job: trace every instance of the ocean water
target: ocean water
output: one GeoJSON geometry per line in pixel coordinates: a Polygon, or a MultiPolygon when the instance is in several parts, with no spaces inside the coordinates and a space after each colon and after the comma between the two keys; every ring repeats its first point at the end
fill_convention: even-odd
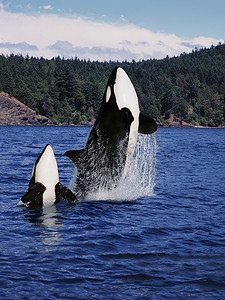
{"type": "Polygon", "coordinates": [[[116,190],[109,194],[100,193],[77,205],[71,205],[62,200],[59,204],[44,210],[35,211],[17,207],[17,203],[27,188],[33,164],[45,145],[50,142],[54,150],[59,168],[60,181],[67,186],[73,185],[74,177],[74,165],[62,154],[69,149],[78,149],[84,146],[90,128],[80,127],[13,127],[1,126],[0,131],[0,281],[0,299],[225,299],[225,129],[160,128],[150,137],[140,136],[129,178],[116,190]]]}

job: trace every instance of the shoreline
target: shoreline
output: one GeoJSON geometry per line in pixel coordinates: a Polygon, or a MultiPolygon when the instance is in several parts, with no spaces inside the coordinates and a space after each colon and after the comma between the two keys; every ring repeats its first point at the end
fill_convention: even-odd
{"type": "MultiPolygon", "coordinates": [[[[82,127],[91,127],[95,124],[95,119],[89,120],[83,120],[76,124],[75,125],[72,121],[59,123],[53,121],[47,117],[39,114],[34,110],[30,108],[15,98],[10,96],[6,93],[0,91],[0,126],[58,126],[73,127],[77,126],[82,127]]],[[[156,122],[158,127],[169,128],[216,128],[221,129],[225,128],[225,125],[213,126],[204,126],[192,123],[188,123],[184,121],[179,117],[175,116],[174,114],[170,114],[168,119],[161,118],[156,118],[156,122]]]]}
{"type": "MultiPolygon", "coordinates": [[[[0,124],[0,127],[7,126],[12,126],[31,127],[93,127],[93,124],[87,123],[85,123],[81,122],[83,123],[73,124],[67,124],[63,123],[57,124],[0,124]]],[[[183,125],[169,125],[157,124],[158,128],[180,128],[199,129],[225,129],[225,125],[220,125],[217,127],[204,126],[196,125],[185,126],[183,125]]]]}

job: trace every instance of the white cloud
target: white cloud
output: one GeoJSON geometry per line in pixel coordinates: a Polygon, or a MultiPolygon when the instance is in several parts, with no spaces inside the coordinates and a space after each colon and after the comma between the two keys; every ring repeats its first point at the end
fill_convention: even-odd
{"type": "MultiPolygon", "coordinates": [[[[173,34],[167,34],[160,32],[154,32],[123,21],[116,23],[109,23],[98,21],[93,21],[84,17],[75,16],[71,17],[63,17],[53,14],[48,14],[28,15],[20,13],[14,13],[6,11],[0,1],[0,53],[6,54],[17,53],[28,54],[34,56],[50,58],[54,56],[75,57],[101,61],[108,60],[134,60],[153,58],[162,58],[167,55],[171,56],[178,55],[183,52],[189,52],[196,47],[209,47],[213,44],[215,45],[219,42],[224,42],[212,38],[202,37],[187,40],[180,38],[173,34]]],[[[46,5],[44,9],[51,9],[51,6],[46,5]]]]}
{"type": "Polygon", "coordinates": [[[124,22],[126,21],[124,15],[120,15],[120,20],[124,22]]]}
{"type": "Polygon", "coordinates": [[[128,49],[122,48],[111,48],[102,46],[88,47],[81,47],[79,46],[75,47],[70,43],[66,41],[57,41],[57,42],[49,47],[51,50],[57,52],[60,56],[69,57],[67,58],[72,57],[85,58],[96,57],[95,60],[107,61],[113,58],[114,61],[128,60],[132,60],[133,59],[138,60],[139,58],[137,54],[133,53],[128,49]]]}
{"type": "Polygon", "coordinates": [[[25,42],[20,42],[22,43],[0,43],[0,50],[2,47],[2,49],[6,48],[5,49],[13,51],[29,51],[38,50],[37,46],[33,45],[29,45],[29,44],[25,42]]]}
{"type": "Polygon", "coordinates": [[[46,6],[42,6],[38,7],[46,10],[52,10],[54,8],[50,5],[44,5],[46,6]]]}
{"type": "Polygon", "coordinates": [[[8,5],[4,5],[1,1],[0,4],[0,10],[6,8],[7,6],[8,5]]]}

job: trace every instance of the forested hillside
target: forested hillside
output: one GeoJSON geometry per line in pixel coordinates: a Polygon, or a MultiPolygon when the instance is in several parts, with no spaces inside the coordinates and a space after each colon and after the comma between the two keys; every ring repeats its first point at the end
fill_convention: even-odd
{"type": "Polygon", "coordinates": [[[24,57],[20,55],[0,56],[0,90],[7,93],[16,98],[40,114],[48,117],[54,122],[78,123],[82,120],[90,120],[94,118],[100,106],[108,77],[115,66],[121,66],[128,74],[134,85],[138,95],[142,112],[158,119],[163,123],[172,114],[186,122],[206,126],[218,126],[225,123],[225,43],[209,49],[196,50],[189,54],[183,54],[178,57],[155,60],[148,60],[136,62],[90,62],[76,58],[68,60],[57,57],[50,60],[42,58],[24,57]]]}

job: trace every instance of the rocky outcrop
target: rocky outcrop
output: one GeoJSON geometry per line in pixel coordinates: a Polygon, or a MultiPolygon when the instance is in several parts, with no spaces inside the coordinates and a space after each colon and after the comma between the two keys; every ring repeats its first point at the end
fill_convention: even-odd
{"type": "Polygon", "coordinates": [[[176,115],[170,114],[169,118],[163,121],[162,123],[160,119],[157,119],[156,121],[159,127],[171,127],[183,128],[181,127],[190,128],[225,128],[225,126],[223,125],[219,125],[218,127],[200,126],[197,122],[193,124],[192,123],[188,123],[184,121],[180,118],[175,116],[176,115]]]}
{"type": "Polygon", "coordinates": [[[190,124],[186,122],[185,122],[180,118],[179,118],[172,114],[170,114],[170,116],[168,120],[167,120],[169,124],[169,127],[195,127],[195,125],[194,124],[190,124]]]}
{"type": "Polygon", "coordinates": [[[33,126],[48,125],[53,125],[52,121],[46,117],[38,114],[33,110],[31,109],[21,102],[5,93],[1,92],[0,95],[0,125],[29,125],[33,126]]]}
{"type": "Polygon", "coordinates": [[[172,114],[170,114],[169,118],[163,121],[165,122],[161,123],[160,119],[158,119],[156,120],[159,127],[178,127],[178,128],[182,127],[193,128],[197,126],[194,124],[192,124],[185,122],[180,118],[179,118],[172,114]]]}

